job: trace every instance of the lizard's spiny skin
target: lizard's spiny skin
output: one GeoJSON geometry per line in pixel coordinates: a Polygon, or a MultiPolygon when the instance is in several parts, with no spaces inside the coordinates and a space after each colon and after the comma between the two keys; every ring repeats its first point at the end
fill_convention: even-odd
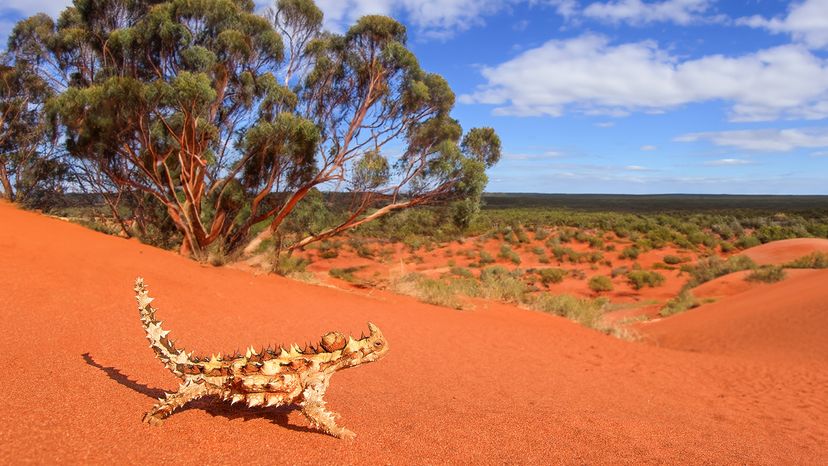
{"type": "Polygon", "coordinates": [[[379,328],[369,322],[370,335],[356,340],[333,331],[323,336],[318,347],[311,345],[301,349],[295,344],[288,349],[280,347],[256,352],[252,347],[244,353],[226,357],[213,355],[209,358],[199,358],[176,347],[155,316],[156,309],[151,306],[152,300],[140,276],[135,281],[136,298],[142,322],[152,349],[157,357],[169,370],[183,381],[177,392],[166,394],[144,417],[144,422],[158,426],[175,410],[194,400],[210,395],[219,397],[232,403],[243,402],[250,406],[273,406],[297,404],[303,413],[314,426],[331,435],[341,438],[354,438],[354,433],[336,424],[337,414],[327,411],[323,397],[333,374],[337,371],[378,360],[388,352],[388,344],[379,328]]]}

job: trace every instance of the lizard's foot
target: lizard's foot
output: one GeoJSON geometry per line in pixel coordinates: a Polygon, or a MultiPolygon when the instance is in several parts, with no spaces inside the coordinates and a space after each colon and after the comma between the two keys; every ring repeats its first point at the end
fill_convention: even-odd
{"type": "Polygon", "coordinates": [[[143,422],[147,423],[152,426],[156,427],[160,427],[164,422],[164,419],[150,413],[148,413],[143,417],[143,422]]]}
{"type": "Polygon", "coordinates": [[[342,428],[341,431],[338,432],[334,435],[340,439],[353,440],[356,438],[356,433],[353,432],[345,428],[342,428]]]}

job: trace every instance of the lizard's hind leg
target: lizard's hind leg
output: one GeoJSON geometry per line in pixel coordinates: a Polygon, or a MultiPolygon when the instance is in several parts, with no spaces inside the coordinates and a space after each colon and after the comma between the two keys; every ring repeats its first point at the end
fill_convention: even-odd
{"type": "Polygon", "coordinates": [[[204,382],[195,382],[188,380],[181,385],[176,393],[169,393],[162,399],[148,412],[144,416],[143,421],[151,425],[156,426],[162,425],[164,419],[170,415],[177,409],[181,408],[188,403],[207,395],[219,394],[220,390],[204,382]]]}

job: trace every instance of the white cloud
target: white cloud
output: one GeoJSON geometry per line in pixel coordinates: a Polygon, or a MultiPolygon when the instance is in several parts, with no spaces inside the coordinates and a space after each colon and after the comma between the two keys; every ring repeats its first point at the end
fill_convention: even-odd
{"type": "Polygon", "coordinates": [[[640,147],[640,150],[645,151],[653,151],[657,149],[657,147],[653,145],[645,145],[640,147]]]}
{"type": "Polygon", "coordinates": [[[823,48],[828,46],[828,0],[806,0],[790,5],[787,16],[768,19],[760,16],[755,16],[739,19],[736,23],[756,28],[763,28],[775,33],[788,33],[796,40],[804,43],[813,48],[823,48]]]}
{"type": "Polygon", "coordinates": [[[629,165],[624,167],[625,170],[632,171],[650,171],[650,169],[646,167],[637,165],[629,165]]]}
{"type": "Polygon", "coordinates": [[[587,114],[622,115],[632,112],[663,112],[685,104],[718,100],[729,103],[730,119],[734,121],[756,121],[790,118],[818,119],[828,117],[828,62],[810,53],[806,48],[795,45],[780,46],[737,57],[713,55],[683,61],[663,50],[653,41],[612,45],[604,36],[587,34],[570,40],[553,40],[494,67],[484,67],[481,71],[487,82],[472,93],[461,96],[460,102],[496,105],[495,114],[523,116],[560,116],[569,111],[587,114]]]}
{"type": "Polygon", "coordinates": [[[317,5],[322,9],[325,15],[325,27],[338,32],[344,31],[360,17],[367,14],[396,15],[403,14],[408,21],[424,33],[431,36],[446,36],[455,31],[461,31],[482,23],[483,17],[496,12],[512,2],[512,0],[316,0],[317,5]]]}
{"type": "Polygon", "coordinates": [[[728,158],[721,159],[705,162],[705,165],[712,166],[739,166],[752,164],[753,162],[744,159],[728,158]]]}
{"type": "Polygon", "coordinates": [[[611,121],[604,121],[602,122],[598,122],[594,124],[596,126],[602,128],[610,128],[615,126],[615,122],[611,121]]]}
{"type": "Polygon", "coordinates": [[[711,0],[669,0],[646,3],[640,0],[615,0],[613,1],[592,3],[583,10],[584,16],[601,21],[613,23],[629,23],[635,25],[657,22],[670,22],[685,25],[702,19],[702,14],[706,12],[711,4],[711,0]]]}
{"type": "Polygon", "coordinates": [[[753,151],[776,152],[787,152],[802,148],[828,148],[828,127],[814,127],[810,128],[772,129],[723,131],[719,132],[705,132],[685,134],[674,139],[679,142],[693,142],[705,140],[709,141],[715,145],[753,151]]]}

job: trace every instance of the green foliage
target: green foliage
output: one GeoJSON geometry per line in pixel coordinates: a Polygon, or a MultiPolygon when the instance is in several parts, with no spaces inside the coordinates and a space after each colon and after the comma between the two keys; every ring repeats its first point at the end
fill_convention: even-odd
{"type": "Polygon", "coordinates": [[[498,257],[505,260],[508,260],[517,265],[521,264],[521,259],[519,255],[507,245],[502,244],[500,250],[498,257]]]}
{"type": "Polygon", "coordinates": [[[828,268],[828,253],[819,251],[817,251],[787,263],[784,267],[789,268],[820,269],[828,268]]]}
{"type": "Polygon", "coordinates": [[[480,275],[481,291],[483,297],[502,301],[518,303],[523,301],[528,289],[518,273],[509,271],[503,267],[497,266],[492,266],[482,270],[480,275]]]}
{"type": "Polygon", "coordinates": [[[689,257],[685,257],[673,255],[666,255],[663,259],[663,263],[670,265],[676,265],[691,261],[689,257]]]}
{"type": "Polygon", "coordinates": [[[745,280],[751,282],[774,283],[781,281],[786,277],[786,271],[781,266],[771,265],[764,265],[754,270],[744,278],[745,280]]]}
{"type": "Polygon", "coordinates": [[[554,284],[561,283],[567,274],[566,270],[558,268],[548,268],[536,270],[539,276],[542,284],[547,286],[550,284],[554,284]]]}
{"type": "Polygon", "coordinates": [[[291,276],[305,272],[307,266],[310,262],[308,259],[288,253],[276,253],[271,270],[274,273],[284,276],[291,276]]]}
{"type": "Polygon", "coordinates": [[[591,277],[588,283],[589,288],[593,291],[598,293],[602,292],[613,291],[613,285],[611,280],[609,277],[601,275],[596,275],[591,277]]]}
{"type": "Polygon", "coordinates": [[[689,289],[682,289],[678,296],[668,301],[665,306],[661,309],[659,313],[662,317],[666,317],[672,315],[697,307],[701,304],[689,289]]]}
{"type": "Polygon", "coordinates": [[[640,250],[635,247],[625,247],[619,255],[619,259],[629,259],[634,260],[638,258],[640,254],[640,250]]]}
{"type": "Polygon", "coordinates": [[[356,276],[356,273],[363,269],[365,266],[355,266],[357,267],[337,268],[330,269],[328,273],[331,277],[339,279],[353,284],[360,285],[365,285],[368,283],[366,281],[356,276]]]}
{"type": "Polygon", "coordinates": [[[733,256],[724,261],[715,256],[699,260],[695,265],[684,265],[681,270],[688,272],[691,277],[687,285],[689,288],[693,288],[701,284],[714,279],[734,272],[756,268],[756,264],[749,258],[745,256],[733,256]]]}
{"type": "Polygon", "coordinates": [[[665,277],[661,274],[655,271],[633,270],[626,274],[628,282],[633,289],[639,290],[645,287],[657,287],[661,285],[665,282],[665,277]]]}
{"type": "Polygon", "coordinates": [[[591,328],[604,329],[601,321],[607,301],[602,299],[593,300],[575,297],[568,295],[554,295],[547,293],[541,293],[533,298],[529,304],[534,309],[564,317],[591,328]]]}

